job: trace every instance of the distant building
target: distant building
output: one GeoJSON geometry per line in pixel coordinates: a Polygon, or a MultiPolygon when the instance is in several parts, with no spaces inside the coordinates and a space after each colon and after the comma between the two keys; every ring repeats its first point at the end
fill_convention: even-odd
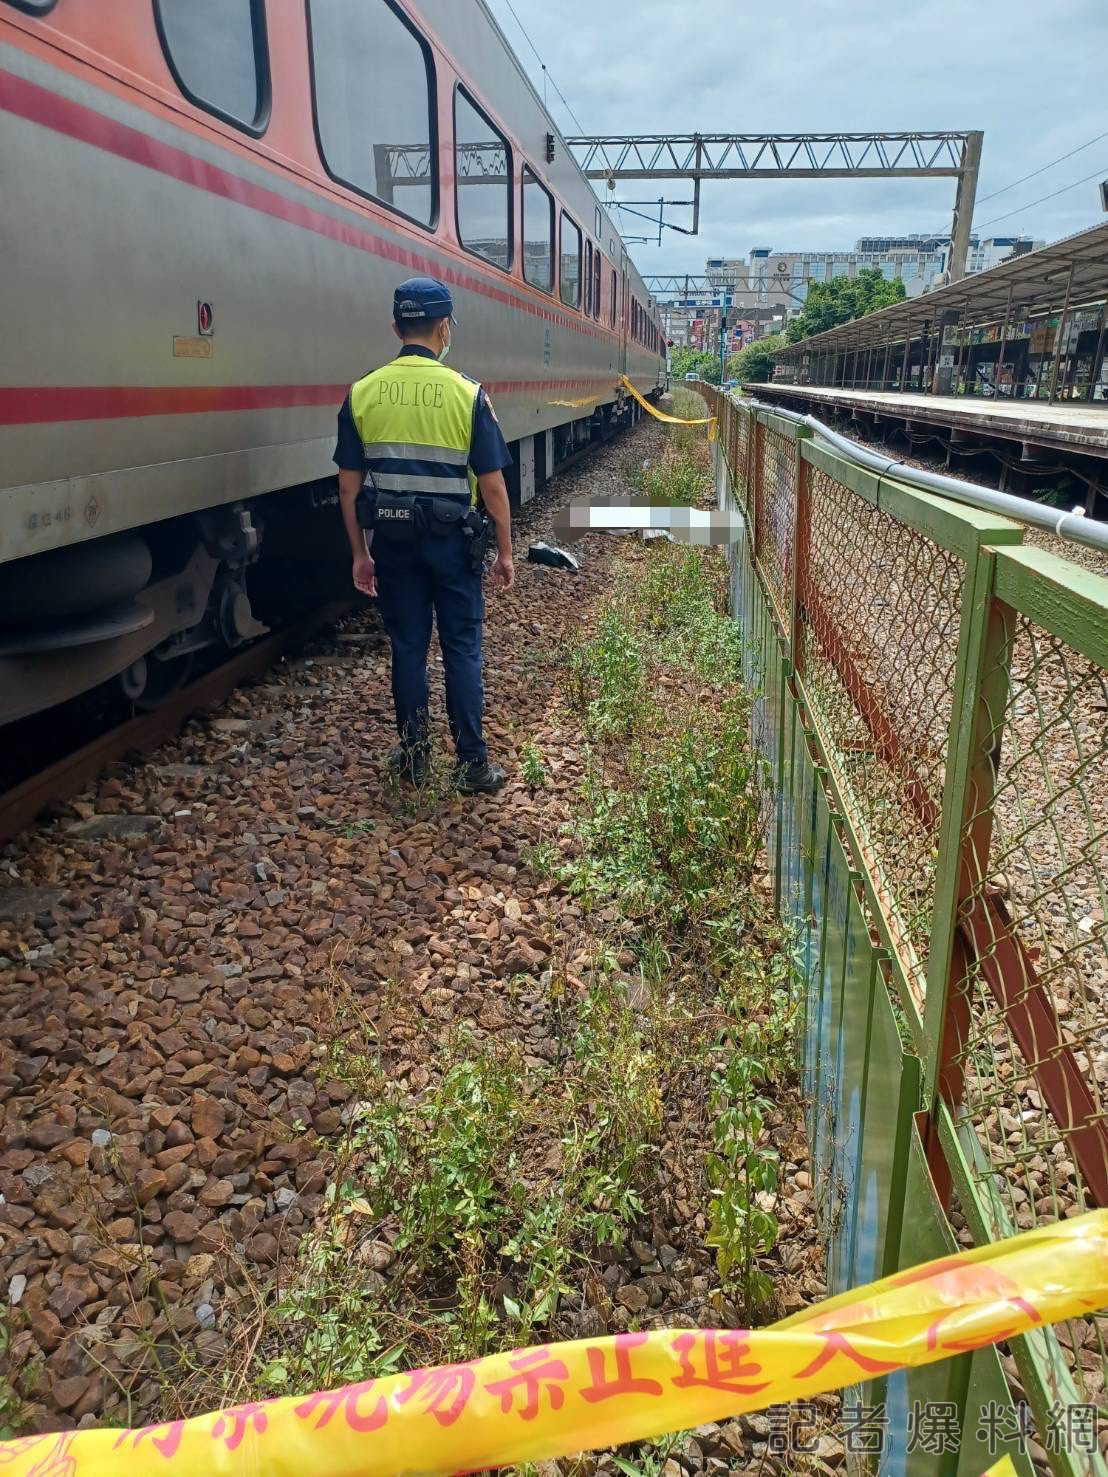
{"type": "MultiPolygon", "coordinates": [[[[705,270],[713,290],[731,292],[734,307],[740,310],[772,306],[782,307],[790,318],[802,311],[811,282],[827,282],[839,277],[853,277],[864,268],[878,268],[887,279],[902,279],[907,297],[916,297],[939,284],[948,267],[950,236],[916,234],[862,237],[850,251],[800,251],[753,248],[746,259],[708,259],[705,270]]],[[[971,238],[966,271],[976,274],[1008,258],[1040,248],[1046,242],[1024,237],[971,238]]]]}
{"type": "MultiPolygon", "coordinates": [[[[1035,239],[1009,236],[988,238],[980,242],[971,237],[967,268],[968,273],[975,273],[989,269],[1006,260],[1040,249],[1046,245],[1045,239],[1035,239]]],[[[944,249],[944,271],[946,258],[949,252],[949,242],[944,249]]]]}
{"type": "Polygon", "coordinates": [[[693,343],[692,326],[698,314],[698,309],[664,304],[661,308],[663,331],[667,340],[672,340],[675,347],[687,346],[693,343]]]}

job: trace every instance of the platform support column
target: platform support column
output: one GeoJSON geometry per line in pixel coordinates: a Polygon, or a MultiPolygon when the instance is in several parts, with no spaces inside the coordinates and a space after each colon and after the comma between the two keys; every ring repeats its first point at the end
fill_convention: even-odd
{"type": "Polygon", "coordinates": [[[1065,343],[1075,267],[1075,263],[1071,262],[1067,282],[1065,298],[1057,335],[1053,344],[1052,367],[1048,398],[1048,403],[1053,404],[1055,400],[1059,366],[1062,348],[1065,343]]]}
{"type": "Polygon", "coordinates": [[[969,345],[964,341],[964,337],[968,332],[967,315],[969,306],[968,296],[963,302],[960,310],[957,328],[958,342],[958,348],[955,369],[952,379],[952,393],[957,395],[963,392],[961,388],[966,364],[970,356],[968,352],[969,345]]]}
{"type": "Polygon", "coordinates": [[[1106,310],[1103,304],[1100,311],[1097,343],[1092,360],[1089,387],[1088,399],[1091,404],[1093,402],[1096,385],[1100,382],[1103,360],[1106,319],[1106,310]]]}
{"type": "Polygon", "coordinates": [[[1007,297],[1004,320],[997,363],[994,375],[994,389],[996,398],[1000,399],[1000,384],[1006,350],[1012,304],[1013,289],[1009,286],[1007,297]]]}

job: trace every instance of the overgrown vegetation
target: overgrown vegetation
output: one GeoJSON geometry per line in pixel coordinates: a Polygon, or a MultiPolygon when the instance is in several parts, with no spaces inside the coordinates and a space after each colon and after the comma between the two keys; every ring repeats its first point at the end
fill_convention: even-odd
{"type": "Polygon", "coordinates": [[[671,391],[666,411],[687,424],[669,424],[666,440],[660,453],[650,459],[632,462],[624,471],[628,484],[644,494],[652,505],[690,506],[698,504],[709,506],[714,498],[714,484],[705,476],[702,455],[708,409],[702,397],[684,386],[676,385],[671,391]]]}
{"type": "MultiPolygon", "coordinates": [[[[367,1013],[355,993],[337,986],[335,1043],[319,1070],[348,1086],[345,1137],[319,1224],[249,1327],[250,1359],[216,1394],[225,1398],[326,1386],[580,1333],[580,1310],[593,1309],[610,1327],[614,1304],[599,1271],[624,1257],[636,1236],[672,1242],[705,1263],[705,1242],[717,1257],[710,1307],[723,1320],[758,1321],[773,1313],[773,1291],[763,1262],[775,1244],[778,1147],[767,1130],[793,1059],[793,966],[757,889],[764,767],[750,740],[750,695],[743,685],[741,640],[725,609],[726,566],[717,553],[656,541],[632,554],[628,570],[566,664],[566,696],[587,734],[586,776],[569,826],[529,851],[534,872],[568,892],[585,914],[554,944],[547,966],[509,981],[552,1022],[553,1050],[539,1058],[520,1043],[459,1025],[445,1033],[417,1077],[392,1043],[428,1031],[428,1017],[398,981],[367,1013]],[[679,1198],[696,1206],[679,1219],[672,1212],[679,1198]]],[[[699,502],[711,493],[703,427],[677,433],[649,473],[683,502],[699,502]]],[[[536,789],[551,779],[534,740],[522,751],[523,778],[536,789]]],[[[651,1447],[643,1456],[616,1462],[630,1474],[660,1470],[668,1447],[651,1447]]],[[[615,1328],[650,1326],[651,1313],[618,1308],[615,1328]]],[[[694,414],[703,403],[691,396],[676,413],[694,414]]]]}
{"type": "Polygon", "coordinates": [[[455,1361],[533,1340],[551,1326],[580,1251],[618,1242],[643,1209],[635,1188],[659,1125],[660,1102],[651,1062],[637,1046],[626,1007],[599,985],[582,1000],[562,1060],[546,1069],[527,1065],[520,1046],[477,1037],[462,1028],[445,1045],[434,1084],[417,1096],[391,1076],[386,1058],[348,1040],[336,1045],[327,1070],[353,1089],[351,1126],[338,1171],[328,1190],[329,1214],[267,1322],[271,1335],[260,1373],[261,1385],[273,1390],[325,1387],[426,1363],[455,1361]]]}
{"type": "Polygon", "coordinates": [[[762,762],[749,743],[750,695],[741,682],[741,643],[737,628],[723,613],[722,563],[709,554],[668,546],[653,553],[651,567],[636,574],[602,615],[594,638],[577,653],[571,669],[571,692],[593,738],[610,759],[589,776],[576,832],[581,853],[561,869],[564,880],[594,908],[613,898],[633,928],[642,961],[665,960],[655,982],[665,989],[677,978],[697,995],[702,1012],[717,1008],[719,1027],[705,1045],[711,1080],[697,1085],[709,1098],[710,1147],[704,1165],[712,1204],[709,1243],[716,1247],[720,1280],[747,1317],[756,1316],[770,1302],[771,1284],[757,1262],[776,1244],[777,1224],[767,1206],[777,1189],[778,1156],[763,1134],[770,1108],[765,1089],[791,1070],[795,1005],[788,951],[766,946],[765,924],[752,889],[761,831],[762,762]]]}

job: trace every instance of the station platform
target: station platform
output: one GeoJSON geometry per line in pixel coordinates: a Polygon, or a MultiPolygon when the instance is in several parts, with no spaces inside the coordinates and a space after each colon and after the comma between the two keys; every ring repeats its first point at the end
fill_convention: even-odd
{"type": "Polygon", "coordinates": [[[755,398],[816,414],[818,407],[844,412],[875,414],[1033,444],[1103,457],[1108,455],[1108,402],[1070,402],[1050,404],[1033,400],[1003,400],[915,393],[879,392],[793,384],[766,384],[751,388],[755,398]]]}

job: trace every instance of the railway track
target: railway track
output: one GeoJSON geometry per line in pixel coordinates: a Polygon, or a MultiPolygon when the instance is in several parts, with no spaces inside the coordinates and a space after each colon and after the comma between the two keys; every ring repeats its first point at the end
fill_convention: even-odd
{"type": "Polygon", "coordinates": [[[299,646],[350,608],[349,602],[331,602],[294,621],[281,630],[230,656],[227,661],[171,694],[155,711],[134,717],[109,729],[0,794],[0,844],[11,841],[28,827],[49,805],[65,801],[95,779],[107,765],[130,754],[147,752],[178,732],[192,715],[222,701],[245,680],[261,675],[281,656],[299,646]]]}

